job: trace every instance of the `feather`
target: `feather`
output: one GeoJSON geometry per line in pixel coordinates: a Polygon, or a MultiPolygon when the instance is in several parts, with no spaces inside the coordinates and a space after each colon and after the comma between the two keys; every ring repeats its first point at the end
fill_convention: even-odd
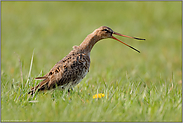
{"type": "Polygon", "coordinates": [[[37,77],[34,79],[39,79],[40,80],[48,78],[45,76],[41,77],[37,77]]]}

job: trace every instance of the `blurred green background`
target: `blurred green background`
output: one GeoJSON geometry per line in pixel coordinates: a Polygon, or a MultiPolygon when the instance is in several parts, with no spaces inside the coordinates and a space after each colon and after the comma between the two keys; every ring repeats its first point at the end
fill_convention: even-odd
{"type": "MultiPolygon", "coordinates": [[[[157,2],[153,1],[147,2],[142,1],[138,2],[130,1],[126,2],[122,1],[114,2],[27,2],[7,2],[3,1],[1,4],[1,37],[1,84],[2,91],[1,95],[2,107],[2,119],[7,120],[11,114],[5,107],[7,100],[13,99],[12,94],[18,91],[11,91],[10,86],[14,85],[18,88],[21,82],[19,59],[21,59],[24,84],[28,78],[29,69],[33,52],[34,50],[34,56],[31,74],[31,79],[35,78],[42,72],[43,75],[47,73],[53,66],[56,63],[68,54],[72,49],[72,45],[79,45],[85,38],[89,34],[97,28],[101,26],[107,26],[117,32],[125,35],[138,37],[147,39],[144,41],[138,41],[117,36],[116,37],[128,44],[140,50],[141,54],[112,39],[105,39],[97,43],[91,52],[91,62],[90,71],[78,87],[85,87],[86,81],[90,81],[87,83],[95,86],[104,85],[103,79],[108,83],[114,83],[109,86],[113,86],[115,81],[123,81],[128,85],[126,78],[130,81],[143,81],[150,89],[154,83],[156,88],[161,88],[165,82],[166,83],[174,84],[173,88],[178,87],[177,100],[181,103],[182,68],[181,59],[182,38],[181,34],[182,28],[182,1],[176,1],[166,2],[161,1],[157,2]],[[158,85],[163,82],[162,86],[158,85]]],[[[172,117],[165,114],[160,118],[153,117],[145,119],[141,118],[136,119],[138,121],[181,121],[181,109],[180,105],[176,112],[173,108],[166,113],[172,113],[172,117]]],[[[135,121],[135,114],[125,118],[127,122],[130,120],[135,121]]],[[[110,120],[114,121],[124,121],[125,119],[121,119],[119,117],[110,120]]],[[[8,105],[14,108],[15,102],[13,101],[8,105]]],[[[38,119],[35,121],[46,121],[43,119],[38,119]]],[[[103,118],[95,120],[101,122],[103,118]]],[[[31,87],[26,87],[27,91],[31,87]]],[[[21,116],[17,112],[17,117],[21,116]]],[[[90,121],[95,121],[91,119],[86,119],[90,121]]],[[[32,121],[33,117],[28,120],[32,121]]],[[[77,118],[73,118],[74,122],[77,118]]],[[[89,88],[85,90],[90,90],[89,88]]]]}

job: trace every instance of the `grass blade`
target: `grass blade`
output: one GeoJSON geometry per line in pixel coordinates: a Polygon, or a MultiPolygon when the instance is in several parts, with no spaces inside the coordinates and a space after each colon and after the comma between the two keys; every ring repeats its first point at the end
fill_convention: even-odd
{"type": "Polygon", "coordinates": [[[27,81],[25,85],[26,87],[28,83],[29,83],[31,74],[33,61],[34,51],[33,49],[33,52],[31,60],[29,72],[27,81]]]}

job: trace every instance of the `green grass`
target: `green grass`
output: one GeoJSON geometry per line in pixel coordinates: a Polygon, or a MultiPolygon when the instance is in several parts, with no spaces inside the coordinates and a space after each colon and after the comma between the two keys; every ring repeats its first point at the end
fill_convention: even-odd
{"type": "Polygon", "coordinates": [[[177,2],[1,2],[2,31],[1,48],[1,121],[71,121],[167,121],[182,121],[182,69],[181,52],[182,38],[181,34],[182,20],[182,2],[177,2]],[[117,36],[116,37],[140,50],[140,54],[120,43],[112,39],[105,39],[97,43],[91,51],[91,62],[90,71],[87,75],[81,82],[69,95],[64,91],[55,90],[42,93],[36,95],[32,98],[28,98],[27,92],[40,81],[34,80],[34,78],[45,74],[60,60],[72,50],[72,45],[78,45],[83,41],[86,36],[97,28],[104,25],[108,26],[115,31],[126,35],[146,38],[146,41],[138,41],[117,36]],[[98,93],[104,93],[105,97],[98,99],[93,99],[93,95],[98,93]]]}

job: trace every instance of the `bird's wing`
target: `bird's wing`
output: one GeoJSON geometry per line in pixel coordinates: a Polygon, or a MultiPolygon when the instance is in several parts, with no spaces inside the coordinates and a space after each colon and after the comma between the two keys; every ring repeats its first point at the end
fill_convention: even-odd
{"type": "Polygon", "coordinates": [[[80,77],[83,71],[83,69],[89,69],[89,59],[90,61],[89,57],[82,53],[78,53],[77,55],[77,52],[74,56],[73,54],[69,56],[62,60],[62,62],[55,65],[51,70],[48,75],[48,77],[50,80],[48,84],[48,87],[53,86],[56,84],[58,86],[62,86],[69,83],[70,81],[74,81],[79,77],[80,77]]]}
{"type": "Polygon", "coordinates": [[[86,54],[80,53],[74,53],[76,54],[68,55],[65,57],[60,61],[56,64],[54,66],[50,71],[49,73],[42,77],[38,77],[34,79],[45,79],[40,83],[35,87],[30,90],[37,90],[38,88],[38,91],[45,90],[49,90],[56,87],[57,86],[63,86],[69,84],[70,81],[74,81],[80,77],[83,71],[83,69],[89,69],[90,59],[86,54]]]}

